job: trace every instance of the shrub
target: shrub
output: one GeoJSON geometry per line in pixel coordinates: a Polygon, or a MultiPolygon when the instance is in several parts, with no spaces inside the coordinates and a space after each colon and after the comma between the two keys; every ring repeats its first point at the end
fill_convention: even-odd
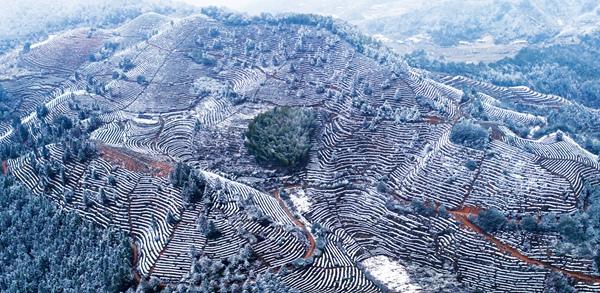
{"type": "Polygon", "coordinates": [[[530,232],[534,232],[538,231],[538,225],[536,220],[531,216],[527,216],[523,218],[520,223],[523,230],[530,232]]]}
{"type": "Polygon", "coordinates": [[[477,218],[477,223],[484,231],[492,233],[500,230],[507,224],[507,220],[503,213],[498,210],[493,208],[480,212],[477,218]]]}
{"type": "Polygon", "coordinates": [[[186,164],[182,163],[178,163],[173,171],[169,174],[170,181],[174,187],[181,188],[181,192],[184,202],[189,203],[196,203],[201,201],[203,197],[206,185],[204,179],[201,174],[194,170],[186,164]]]}
{"type": "Polygon", "coordinates": [[[119,62],[119,68],[123,70],[125,72],[127,72],[135,67],[135,65],[132,61],[131,59],[126,57],[127,58],[125,58],[119,62]]]}
{"type": "Polygon", "coordinates": [[[213,57],[205,53],[203,50],[199,49],[193,49],[189,56],[195,63],[204,65],[209,66],[215,65],[217,60],[213,57]]]}
{"type": "Polygon", "coordinates": [[[221,235],[221,233],[214,222],[215,221],[209,220],[207,226],[205,233],[205,236],[209,239],[213,240],[219,238],[221,235]]]}
{"type": "Polygon", "coordinates": [[[251,154],[253,154],[259,162],[268,163],[289,168],[297,168],[306,163],[311,145],[310,138],[316,127],[316,116],[312,110],[303,108],[279,107],[270,111],[257,115],[247,128],[245,144],[251,154]]]}
{"type": "Polygon", "coordinates": [[[489,134],[487,130],[481,126],[468,120],[462,120],[453,126],[450,135],[450,139],[453,143],[463,145],[470,148],[482,150],[486,147],[489,140],[489,134]]]}
{"type": "Polygon", "coordinates": [[[557,228],[561,235],[568,241],[575,244],[581,243],[584,239],[584,232],[577,221],[567,215],[562,217],[561,218],[557,228]]]}
{"type": "Polygon", "coordinates": [[[472,171],[476,170],[478,165],[477,164],[474,160],[470,159],[468,159],[465,163],[465,167],[469,169],[471,171],[472,171]]]}
{"type": "Polygon", "coordinates": [[[435,211],[434,207],[422,201],[418,200],[414,200],[411,202],[411,206],[414,212],[418,214],[423,216],[430,217],[435,215],[435,211]]]}
{"type": "Polygon", "coordinates": [[[571,285],[572,281],[566,276],[560,273],[556,272],[552,272],[546,277],[544,292],[553,293],[573,293],[578,291],[571,285]]]}
{"type": "Polygon", "coordinates": [[[146,76],[140,75],[139,74],[136,78],[136,82],[141,85],[147,85],[148,83],[145,77],[146,76]]]}

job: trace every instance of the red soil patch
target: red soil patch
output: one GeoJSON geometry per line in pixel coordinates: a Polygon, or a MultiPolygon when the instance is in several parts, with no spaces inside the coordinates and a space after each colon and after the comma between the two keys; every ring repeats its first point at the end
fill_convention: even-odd
{"type": "Polygon", "coordinates": [[[149,157],[145,154],[134,152],[130,150],[105,145],[101,145],[97,148],[102,158],[112,163],[128,170],[163,177],[167,177],[173,169],[173,166],[167,162],[154,159],[149,157]]]}
{"type": "Polygon", "coordinates": [[[477,215],[481,210],[481,208],[475,207],[464,207],[455,211],[450,211],[454,218],[461,223],[461,224],[475,232],[484,236],[486,240],[494,244],[502,252],[510,255],[530,265],[540,266],[553,271],[562,273],[578,280],[589,283],[600,283],[600,277],[586,274],[579,272],[570,271],[560,268],[548,263],[528,257],[515,248],[502,242],[493,236],[487,233],[468,219],[468,215],[477,215]]]}
{"type": "Polygon", "coordinates": [[[436,116],[425,116],[424,119],[427,123],[432,124],[438,124],[443,123],[443,121],[440,117],[436,116]]]}
{"type": "Polygon", "coordinates": [[[3,160],[2,163],[2,171],[3,175],[7,175],[8,171],[8,166],[6,160],[3,160]]]}
{"type": "Polygon", "coordinates": [[[479,208],[481,207],[469,206],[463,206],[463,207],[457,210],[454,210],[450,212],[451,214],[455,215],[459,215],[467,217],[470,215],[478,216],[479,212],[480,212],[484,209],[479,208]]]}

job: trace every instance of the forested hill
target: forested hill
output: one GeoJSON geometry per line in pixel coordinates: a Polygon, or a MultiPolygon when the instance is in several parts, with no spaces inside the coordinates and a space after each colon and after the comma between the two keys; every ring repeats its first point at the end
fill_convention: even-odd
{"type": "MultiPolygon", "coordinates": [[[[116,28],[78,28],[0,57],[0,152],[3,173],[18,180],[15,188],[52,201],[53,205],[95,224],[91,239],[113,229],[127,234],[132,244],[130,276],[119,279],[118,274],[93,280],[123,280],[124,288],[132,277],[139,291],[222,292],[372,292],[412,290],[456,292],[534,292],[572,290],[591,292],[600,290],[598,222],[600,163],[585,143],[598,128],[597,113],[564,97],[536,92],[526,87],[502,87],[461,76],[433,74],[410,66],[384,46],[337,19],[312,15],[264,15],[251,17],[209,7],[200,15],[177,18],[154,13],[144,14],[116,28]],[[572,129],[556,126],[557,109],[582,109],[587,125],[572,129]],[[384,272],[393,267],[394,279],[384,272]]],[[[14,196],[8,196],[7,213],[25,213],[14,196]]],[[[105,250],[126,253],[120,242],[107,241],[105,250]]],[[[125,271],[125,264],[106,271],[125,271]]]]}

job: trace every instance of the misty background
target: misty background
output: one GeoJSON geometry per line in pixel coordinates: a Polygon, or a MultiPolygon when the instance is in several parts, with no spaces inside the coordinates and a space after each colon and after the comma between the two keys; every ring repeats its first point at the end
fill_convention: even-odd
{"type": "Polygon", "coordinates": [[[600,4],[594,0],[445,0],[423,1],[400,0],[350,1],[333,0],[329,1],[308,0],[290,1],[264,0],[143,0],[139,1],[123,0],[100,1],[92,0],[5,0],[0,11],[0,40],[4,49],[14,47],[23,42],[40,40],[53,32],[81,25],[96,27],[115,25],[148,11],[180,16],[197,12],[200,7],[217,6],[251,14],[292,12],[330,15],[347,21],[359,27],[362,31],[379,39],[402,54],[424,49],[436,56],[458,61],[494,61],[513,54],[528,44],[550,44],[572,42],[582,35],[590,33],[597,29],[600,17],[600,4]]]}

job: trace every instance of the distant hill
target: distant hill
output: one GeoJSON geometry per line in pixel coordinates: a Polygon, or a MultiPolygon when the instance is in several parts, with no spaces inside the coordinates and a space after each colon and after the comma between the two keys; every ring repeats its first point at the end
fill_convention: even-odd
{"type": "Polygon", "coordinates": [[[452,61],[491,62],[513,55],[520,49],[528,45],[559,44],[577,42],[579,37],[596,31],[600,23],[598,1],[590,0],[561,1],[553,0],[481,0],[391,1],[387,0],[371,1],[319,1],[305,0],[292,3],[281,1],[241,1],[237,3],[223,3],[228,7],[241,11],[259,14],[264,11],[273,12],[296,12],[315,13],[335,16],[355,24],[364,32],[378,38],[402,54],[410,53],[422,49],[439,58],[445,58],[452,61]]]}
{"type": "Polygon", "coordinates": [[[0,12],[0,53],[16,46],[22,46],[26,42],[33,42],[44,39],[50,34],[67,29],[83,26],[100,27],[109,27],[117,25],[144,13],[153,11],[165,14],[173,14],[177,12],[190,13],[194,9],[190,6],[186,6],[180,3],[176,5],[170,0],[153,0],[131,1],[124,0],[100,1],[84,0],[80,1],[70,0],[57,1],[41,0],[7,0],[2,2],[3,8],[0,12]]]}

